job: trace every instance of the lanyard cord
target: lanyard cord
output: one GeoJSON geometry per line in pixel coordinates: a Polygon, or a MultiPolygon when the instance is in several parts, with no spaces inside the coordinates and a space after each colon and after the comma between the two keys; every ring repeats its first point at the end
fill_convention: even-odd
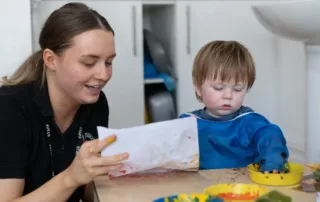
{"type": "MultiPolygon", "coordinates": [[[[51,129],[49,124],[46,124],[46,129],[48,144],[50,154],[51,162],[52,176],[53,178],[56,174],[56,172],[54,170],[53,150],[52,145],[52,138],[51,129]]],[[[79,130],[77,136],[77,138],[78,136],[77,141],[78,139],[75,153],[76,155],[79,151],[82,144],[85,140],[85,139],[84,135],[82,131],[82,127],[79,127],[79,130]]]]}

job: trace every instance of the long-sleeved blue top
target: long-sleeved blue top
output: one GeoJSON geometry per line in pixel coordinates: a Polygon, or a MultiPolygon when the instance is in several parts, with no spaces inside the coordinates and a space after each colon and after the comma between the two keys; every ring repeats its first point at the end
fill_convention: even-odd
{"type": "Polygon", "coordinates": [[[271,123],[263,116],[255,112],[251,109],[243,106],[235,113],[219,118],[213,117],[206,113],[205,108],[188,113],[181,114],[180,118],[191,116],[197,117],[200,157],[200,169],[236,168],[246,167],[248,165],[254,163],[260,163],[260,172],[276,170],[281,171],[289,156],[289,152],[286,145],[286,141],[280,128],[276,125],[271,123]]]}

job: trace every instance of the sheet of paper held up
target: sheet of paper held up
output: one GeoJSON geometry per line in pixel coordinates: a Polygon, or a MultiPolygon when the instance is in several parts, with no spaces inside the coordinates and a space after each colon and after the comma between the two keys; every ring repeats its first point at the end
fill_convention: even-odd
{"type": "Polygon", "coordinates": [[[112,176],[120,176],[134,173],[149,172],[163,172],[171,170],[197,171],[199,167],[199,156],[198,135],[196,118],[192,117],[184,118],[167,121],[153,123],[135,127],[122,129],[111,129],[99,126],[98,131],[99,139],[101,140],[112,134],[116,134],[117,140],[106,148],[101,153],[102,156],[110,156],[125,152],[129,152],[129,159],[123,162],[124,166],[120,170],[109,173],[112,176]]]}

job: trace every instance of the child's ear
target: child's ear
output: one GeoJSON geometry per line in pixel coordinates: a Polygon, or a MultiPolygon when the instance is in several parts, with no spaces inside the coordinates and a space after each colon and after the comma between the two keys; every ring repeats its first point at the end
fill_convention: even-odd
{"type": "Polygon", "coordinates": [[[198,83],[193,80],[193,84],[195,88],[196,94],[198,97],[201,97],[201,93],[200,86],[197,84],[198,83]]]}

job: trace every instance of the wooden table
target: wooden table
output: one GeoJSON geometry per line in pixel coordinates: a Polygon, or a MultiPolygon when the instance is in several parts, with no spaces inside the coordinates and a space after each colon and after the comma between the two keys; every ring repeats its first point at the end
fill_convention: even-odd
{"type": "MultiPolygon", "coordinates": [[[[99,202],[151,202],[155,199],[163,196],[172,195],[179,193],[201,193],[203,189],[211,185],[222,183],[246,183],[255,184],[248,178],[248,172],[244,169],[222,169],[220,170],[201,170],[197,172],[175,172],[163,174],[158,174],[139,176],[124,176],[108,180],[108,177],[104,176],[98,177],[95,181],[96,200],[99,202]]],[[[266,188],[277,190],[292,197],[293,202],[316,202],[316,193],[308,193],[292,190],[291,187],[268,187],[266,188]]],[[[312,172],[306,168],[305,175],[312,172]]]]}

